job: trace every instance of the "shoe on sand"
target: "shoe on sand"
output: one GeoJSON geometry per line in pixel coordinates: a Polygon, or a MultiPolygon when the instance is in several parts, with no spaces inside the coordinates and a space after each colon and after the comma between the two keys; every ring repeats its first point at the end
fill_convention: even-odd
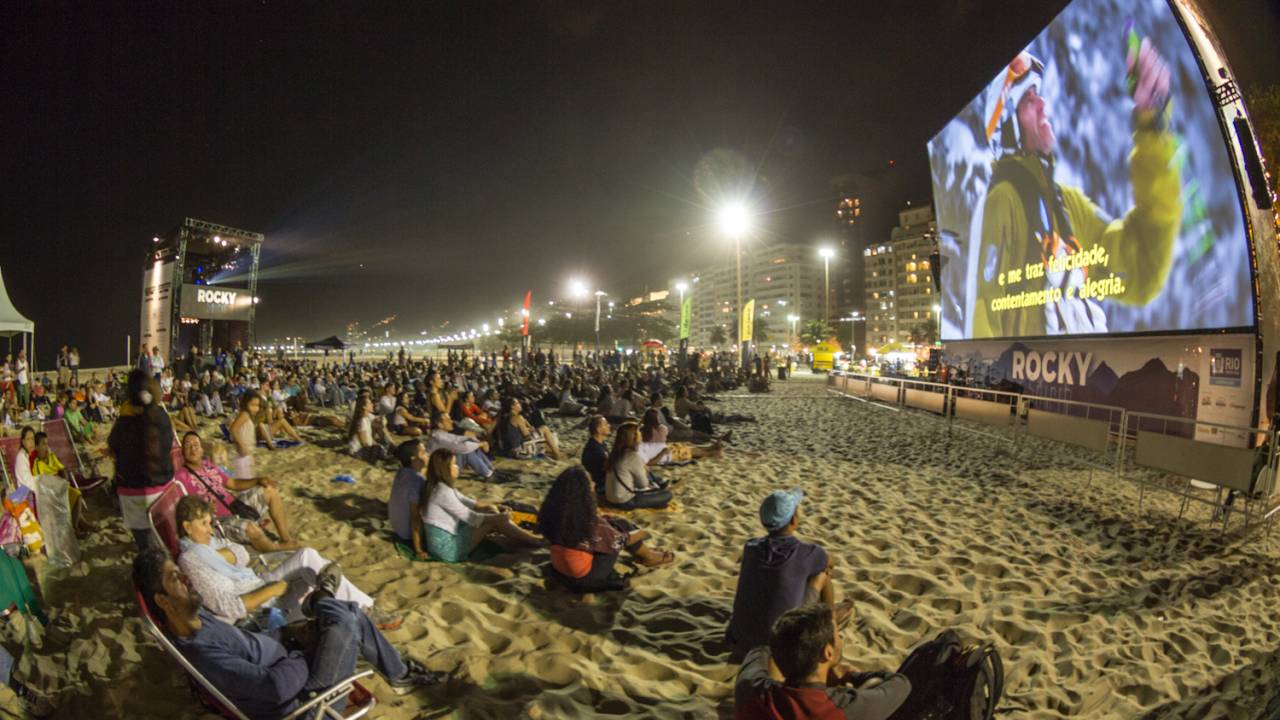
{"type": "Polygon", "coordinates": [[[406,672],[403,677],[395,680],[388,680],[388,684],[395,695],[405,695],[419,688],[434,686],[447,682],[450,678],[450,674],[445,672],[437,672],[427,669],[415,660],[406,659],[406,672]]]}
{"type": "Polygon", "coordinates": [[[339,564],[335,562],[331,562],[320,570],[317,576],[317,588],[326,591],[332,596],[336,596],[338,588],[343,579],[343,573],[339,564]]]}

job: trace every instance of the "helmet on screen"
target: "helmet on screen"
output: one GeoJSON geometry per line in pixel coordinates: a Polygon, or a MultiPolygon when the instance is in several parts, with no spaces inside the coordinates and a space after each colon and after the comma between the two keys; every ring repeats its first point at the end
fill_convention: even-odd
{"type": "Polygon", "coordinates": [[[997,92],[994,97],[986,126],[986,139],[996,155],[1017,151],[1021,144],[1021,134],[1017,119],[1017,107],[1022,98],[1029,89],[1042,87],[1044,64],[1029,52],[1023,51],[1009,64],[997,92]]]}

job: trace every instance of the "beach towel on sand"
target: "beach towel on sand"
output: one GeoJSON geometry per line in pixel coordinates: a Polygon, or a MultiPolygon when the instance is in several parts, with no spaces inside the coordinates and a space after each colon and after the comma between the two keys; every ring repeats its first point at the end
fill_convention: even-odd
{"type": "MultiPolygon", "coordinates": [[[[465,562],[483,562],[508,552],[506,548],[494,541],[485,539],[465,558],[465,562]]],[[[442,562],[432,556],[425,559],[417,558],[412,547],[398,541],[394,541],[395,548],[399,555],[413,562],[442,562]]]]}

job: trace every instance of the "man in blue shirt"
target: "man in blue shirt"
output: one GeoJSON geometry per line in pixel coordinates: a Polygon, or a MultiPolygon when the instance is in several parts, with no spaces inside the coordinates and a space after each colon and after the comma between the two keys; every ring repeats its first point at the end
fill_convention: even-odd
{"type": "Polygon", "coordinates": [[[430,555],[425,551],[422,512],[426,501],[422,496],[425,485],[425,473],[429,460],[429,456],[423,443],[417,439],[410,439],[397,446],[396,455],[402,465],[393,480],[388,503],[388,519],[397,541],[411,546],[419,559],[427,559],[430,555]]]}
{"type": "Polygon", "coordinates": [[[306,653],[285,648],[275,633],[263,634],[248,632],[222,622],[201,608],[201,598],[178,567],[162,550],[150,549],[134,558],[133,579],[149,611],[186,659],[244,714],[254,718],[277,718],[353,674],[358,657],[370,662],[397,695],[446,681],[448,674],[431,672],[413,660],[405,661],[354,603],[335,600],[327,590],[316,590],[312,605],[315,645],[306,653]]]}

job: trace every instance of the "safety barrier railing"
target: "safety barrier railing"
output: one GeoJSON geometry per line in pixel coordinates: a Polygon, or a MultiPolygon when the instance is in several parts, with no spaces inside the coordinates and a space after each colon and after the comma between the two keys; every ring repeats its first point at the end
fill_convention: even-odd
{"type": "Polygon", "coordinates": [[[1123,407],[1065,399],[1023,394],[1019,414],[1022,419],[1024,434],[1029,437],[1036,437],[1070,445],[1109,459],[1105,464],[1074,455],[1073,460],[1090,469],[1089,484],[1095,469],[1109,472],[1114,476],[1120,472],[1121,454],[1126,413],[1123,407]]]}
{"type": "Polygon", "coordinates": [[[949,437],[953,429],[989,437],[1017,446],[1022,438],[1051,440],[1090,452],[1102,462],[1075,455],[1071,460],[1091,470],[1104,470],[1139,484],[1139,513],[1148,487],[1174,492],[1181,497],[1180,519],[1191,501],[1215,506],[1215,518],[1221,517],[1225,534],[1234,502],[1243,498],[1246,533],[1255,514],[1270,524],[1280,512],[1277,477],[1280,472],[1280,454],[1276,448],[1278,431],[1180,417],[1130,411],[1116,406],[991,389],[948,385],[929,381],[843,373],[828,380],[830,390],[881,407],[922,410],[946,418],[949,437]],[[1127,462],[1144,470],[1181,476],[1188,480],[1178,491],[1138,473],[1126,472],[1127,462]],[[1195,480],[1216,491],[1213,499],[1196,496],[1192,491],[1195,480]],[[1195,439],[1199,432],[1230,443],[1195,439]],[[1265,444],[1251,449],[1249,438],[1264,438],[1265,444]]]}
{"type": "Polygon", "coordinates": [[[1213,520],[1221,517],[1225,534],[1234,504],[1243,497],[1246,534],[1252,517],[1255,504],[1262,503],[1261,520],[1272,521],[1280,508],[1275,505],[1277,456],[1275,430],[1256,426],[1244,426],[1150,413],[1127,412],[1122,436],[1121,475],[1140,484],[1139,512],[1146,487],[1169,490],[1166,486],[1139,472],[1124,473],[1126,459],[1136,467],[1183,477],[1186,481],[1176,493],[1182,497],[1179,518],[1183,516],[1190,501],[1204,503],[1214,508],[1213,520]],[[1242,441],[1240,445],[1196,439],[1201,434],[1242,441]],[[1201,489],[1213,489],[1212,500],[1192,493],[1198,481],[1201,489]],[[1251,448],[1249,440],[1263,437],[1264,444],[1251,448]],[[1171,432],[1171,426],[1180,428],[1179,432],[1171,432]]]}

